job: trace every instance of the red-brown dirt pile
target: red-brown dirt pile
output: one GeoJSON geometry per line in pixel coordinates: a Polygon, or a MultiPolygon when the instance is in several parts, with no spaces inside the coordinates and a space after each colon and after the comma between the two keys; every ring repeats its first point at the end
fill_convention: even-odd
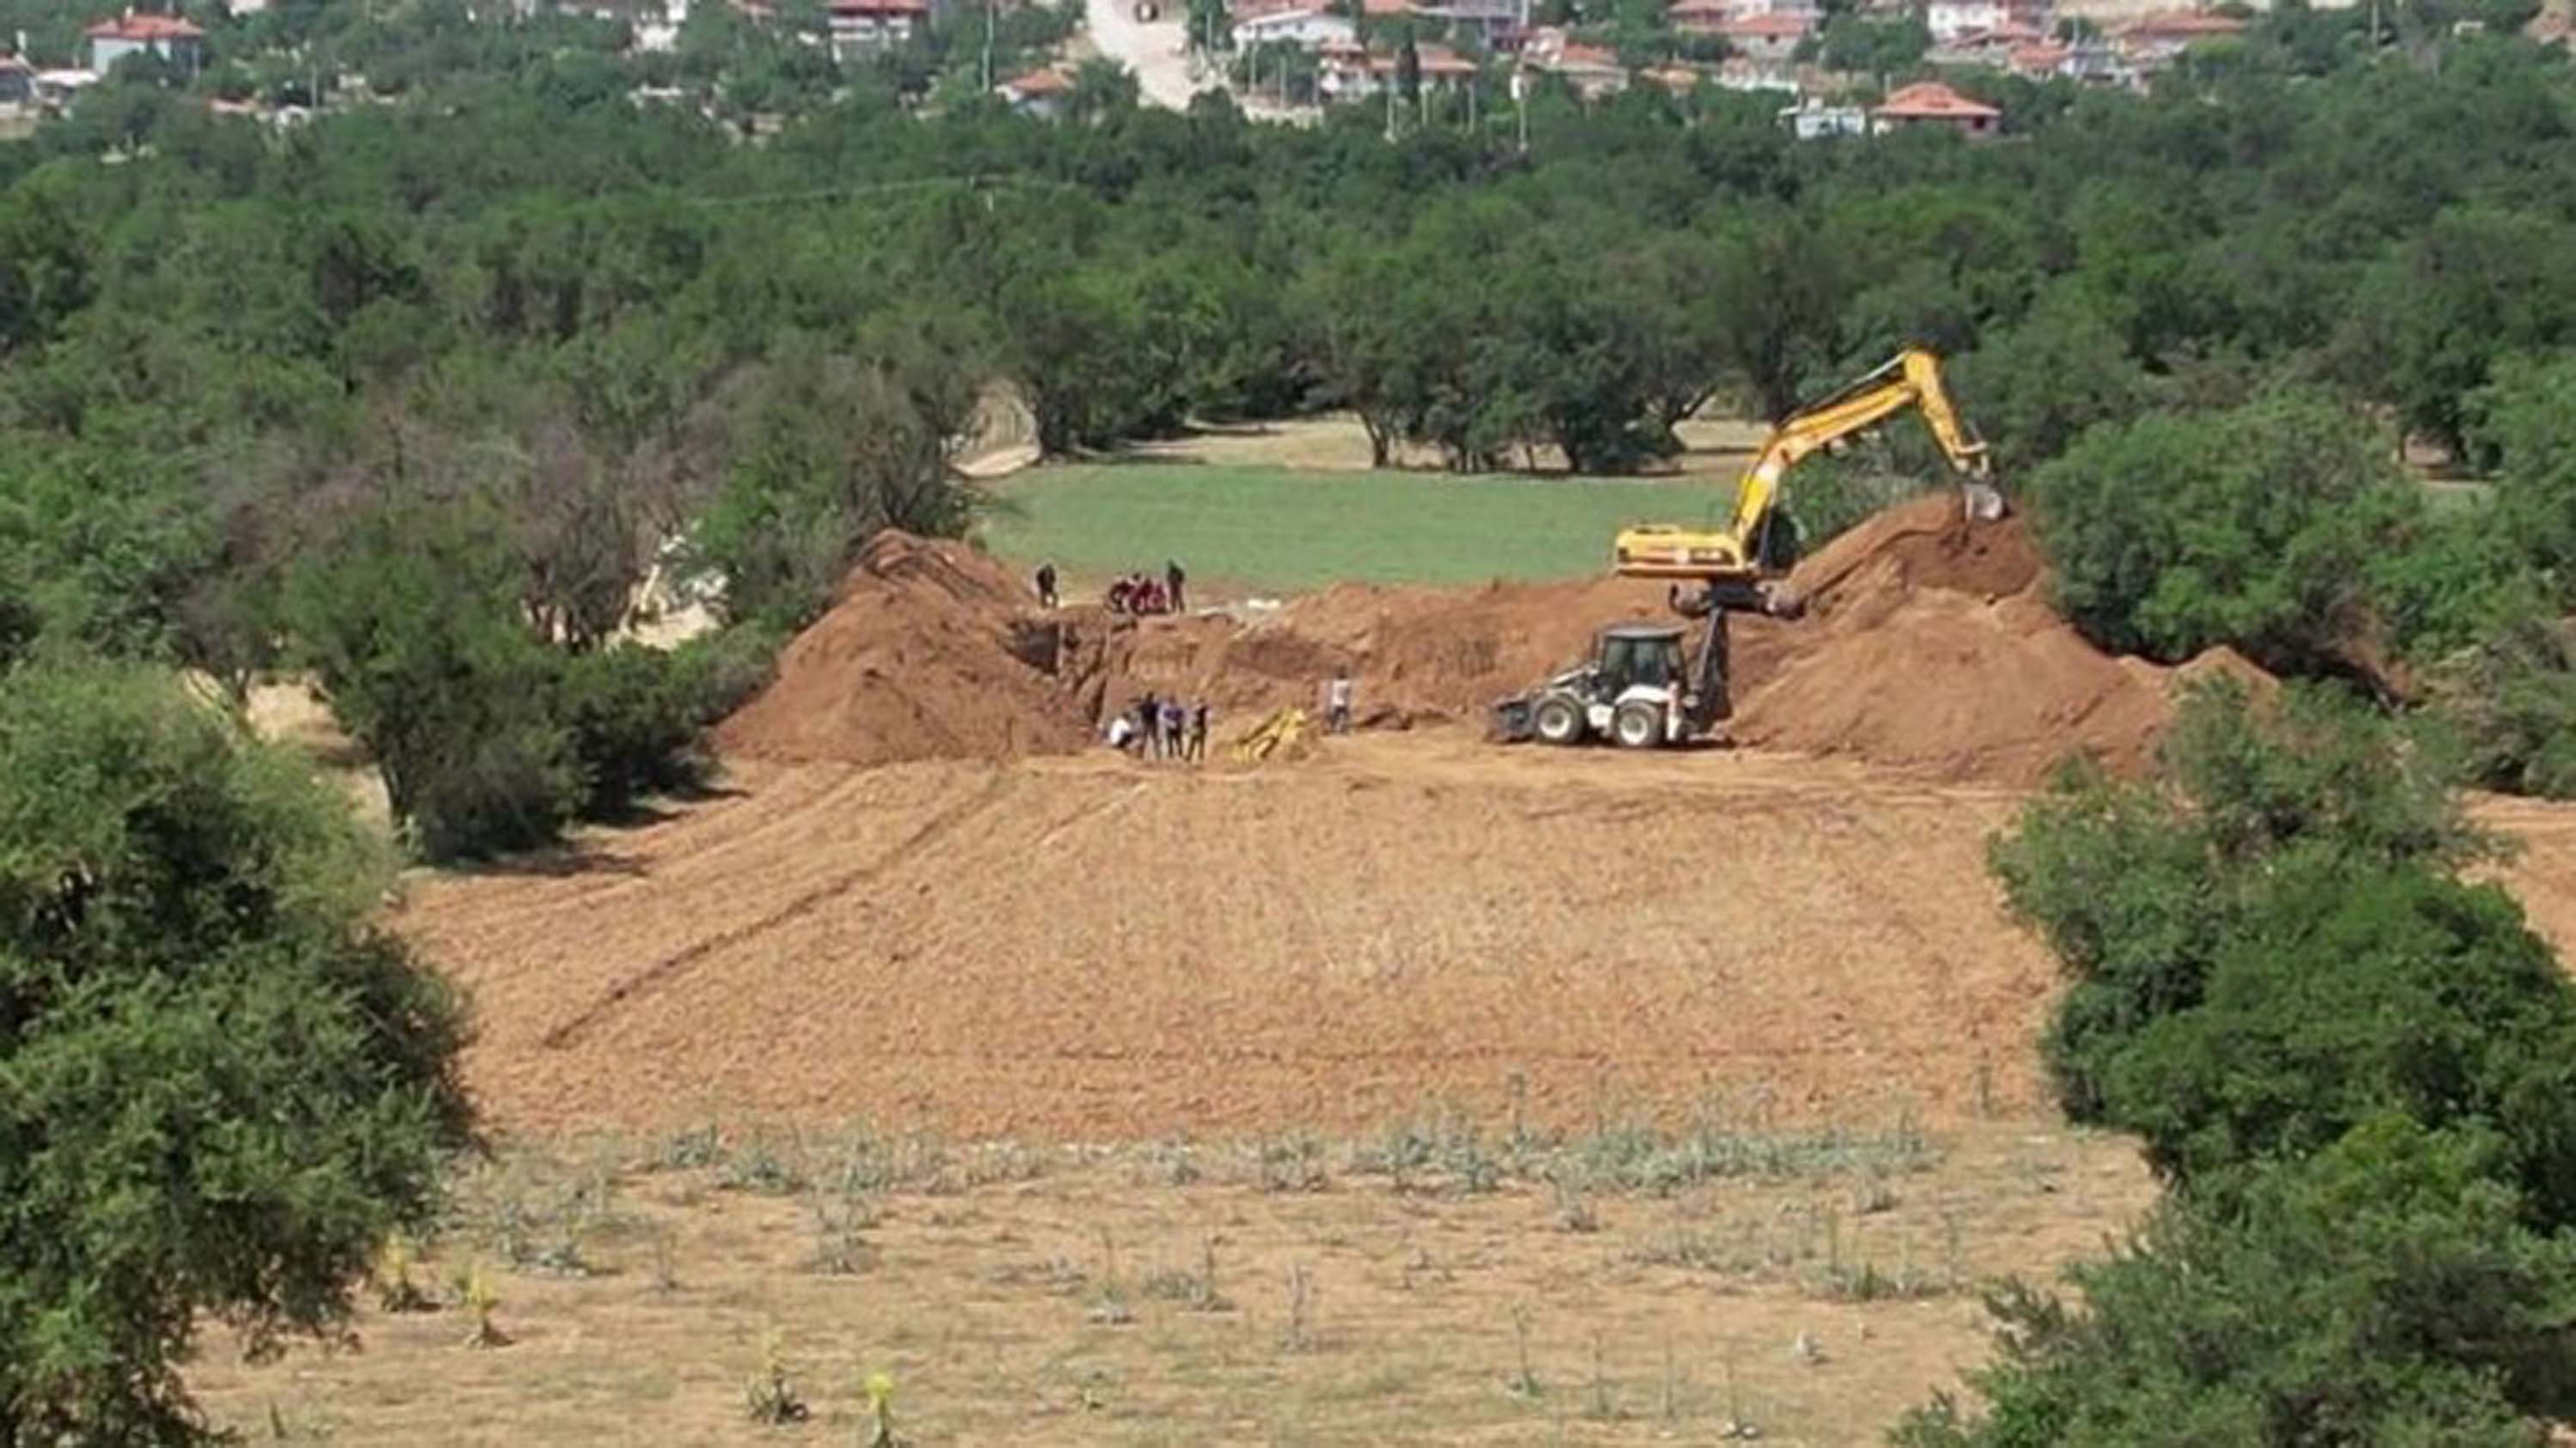
{"type": "Polygon", "coordinates": [[[1018,657],[1020,585],[1012,570],[960,544],[926,541],[890,531],[872,541],[855,564],[834,607],[786,647],[772,684],[717,729],[717,744],[730,754],[778,760],[878,764],[926,758],[996,758],[1077,748],[1088,733],[1051,678],[1018,657]]]}
{"type": "Polygon", "coordinates": [[[2118,770],[2142,769],[2171,720],[2179,679],[2216,668],[2252,679],[2262,671],[2230,652],[2171,669],[2104,653],[2079,636],[2044,600],[2044,563],[2020,519],[1971,524],[1954,496],[1938,493],[1890,509],[1834,540],[1795,570],[1793,585],[1811,601],[1809,617],[1793,624],[1748,623],[1733,732],[1746,742],[2014,784],[2034,784],[2070,753],[2083,752],[2118,770]]]}
{"type": "MultiPolygon", "coordinates": [[[[1211,703],[1221,739],[1278,706],[1314,706],[1325,681],[1344,668],[1356,679],[1362,724],[1401,728],[1423,718],[1481,723],[1488,705],[1581,658],[1602,625],[1669,617],[1663,584],[1611,579],[1453,589],[1345,584],[1260,614],[1124,619],[1087,606],[1039,614],[1009,568],[963,547],[887,533],[868,547],[833,610],[786,651],[775,684],[719,730],[719,744],[738,756],[875,764],[922,758],[994,758],[1079,749],[1097,722],[1145,692],[1211,703]]],[[[1803,621],[1736,621],[1733,736],[1750,743],[2012,784],[2034,783],[2068,753],[2087,752],[2118,769],[2141,767],[2171,718],[2177,673],[2219,668],[2250,678],[2261,672],[2233,655],[2170,670],[2093,649],[2045,603],[2042,560],[2019,520],[1972,524],[1946,492],[1892,508],[1839,537],[1797,567],[1791,584],[1810,604],[1803,621]]]]}

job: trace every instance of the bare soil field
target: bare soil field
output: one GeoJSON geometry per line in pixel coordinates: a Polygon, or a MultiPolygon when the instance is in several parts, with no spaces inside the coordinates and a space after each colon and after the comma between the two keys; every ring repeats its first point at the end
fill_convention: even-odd
{"type": "Polygon", "coordinates": [[[473,993],[480,1027],[469,1076],[488,1113],[504,1126],[661,1125],[711,1114],[875,1119],[964,1135],[1091,1139],[1363,1128],[1444,1101],[1493,1117],[1511,1099],[1545,1123],[1673,1116],[1705,1101],[1756,1102],[1785,1120],[1865,1119],[1909,1105],[1937,1118],[2033,1103],[2029,1049],[2052,979],[2044,953],[2005,925],[1980,863],[1984,837],[2012,808],[2011,794],[1872,777],[1855,768],[1771,755],[1504,752],[1448,730],[1333,739],[1308,761],[1261,769],[1149,767],[1109,753],[997,763],[926,762],[887,768],[741,765],[727,795],[642,829],[598,836],[554,867],[424,880],[399,924],[473,993]]]}
{"type": "Polygon", "coordinates": [[[863,1378],[887,1373],[900,1440],[916,1444],[1590,1444],[1724,1441],[1730,1429],[1779,1445],[1860,1445],[1987,1353],[1973,1284],[2008,1271],[2042,1276],[2134,1221],[2153,1189],[2124,1142],[1998,1121],[1927,1140],[1888,1130],[1851,1138],[1727,1137],[1745,1156],[1654,1184],[1685,1152],[1602,1138],[1533,1162],[1503,1136],[1405,1130],[1337,1146],[1144,1147],[1109,1153],[954,1147],[840,1131],[579,1140],[512,1148],[460,1186],[456,1226],[405,1271],[436,1311],[362,1313],[353,1350],[297,1349],[273,1363],[243,1364],[219,1335],[189,1378],[215,1421],[258,1441],[411,1445],[851,1443],[864,1440],[863,1378]],[[784,1427],[752,1422],[746,1392],[776,1362],[808,1416],[784,1427]],[[454,1278],[481,1274],[506,1346],[471,1350],[454,1278]],[[1633,1167],[1646,1176],[1624,1189],[1603,1176],[1633,1167]]]}

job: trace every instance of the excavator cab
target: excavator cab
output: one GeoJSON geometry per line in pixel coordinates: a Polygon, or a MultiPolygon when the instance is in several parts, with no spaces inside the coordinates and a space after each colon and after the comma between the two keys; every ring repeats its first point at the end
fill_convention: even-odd
{"type": "Polygon", "coordinates": [[[1678,628],[1624,626],[1605,629],[1598,638],[1594,677],[1597,690],[1613,700],[1636,685],[1656,689],[1686,688],[1688,671],[1682,646],[1682,631],[1678,628]]]}

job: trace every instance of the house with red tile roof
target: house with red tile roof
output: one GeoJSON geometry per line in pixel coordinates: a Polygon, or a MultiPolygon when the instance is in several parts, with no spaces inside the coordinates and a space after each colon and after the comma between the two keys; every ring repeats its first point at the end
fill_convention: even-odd
{"type": "Polygon", "coordinates": [[[1042,119],[1053,119],[1059,114],[1073,87],[1071,79],[1060,69],[1050,66],[1028,72],[997,84],[993,92],[1015,111],[1042,119]]]}
{"type": "MultiPolygon", "coordinates": [[[[1330,100],[1349,100],[1374,95],[1397,84],[1401,66],[1401,53],[1394,49],[1365,49],[1355,42],[1326,43],[1319,52],[1318,90],[1330,100]]],[[[1477,65],[1448,46],[1424,44],[1415,46],[1421,86],[1427,91],[1462,88],[1477,74],[1477,65]]]]}
{"type": "Polygon", "coordinates": [[[104,76],[118,62],[133,55],[150,54],[193,75],[202,66],[204,30],[177,16],[137,12],[129,8],[121,16],[91,25],[83,32],[89,48],[89,70],[104,76]]]}
{"type": "Polygon", "coordinates": [[[1814,31],[1816,21],[1810,15],[1783,12],[1735,16],[1718,26],[1715,33],[1728,41],[1740,53],[1759,62],[1777,63],[1791,58],[1799,43],[1814,31]]]}
{"type": "Polygon", "coordinates": [[[1907,128],[1948,128],[1973,138],[1996,134],[2002,113],[1996,108],[1967,98],[1944,83],[1927,81],[1900,87],[1872,110],[1873,129],[1878,132],[1907,128]]]}
{"type": "Polygon", "coordinates": [[[2198,12],[2175,12],[2146,16],[2114,31],[2114,41],[2121,53],[2135,63],[2152,66],[2168,63],[2194,44],[2242,35],[2247,23],[2231,16],[2198,12]]]}
{"type": "Polygon", "coordinates": [[[1666,9],[1666,19],[1670,28],[1681,34],[1714,35],[1719,27],[1736,14],[1736,0],[1675,0],[1666,9]]]}

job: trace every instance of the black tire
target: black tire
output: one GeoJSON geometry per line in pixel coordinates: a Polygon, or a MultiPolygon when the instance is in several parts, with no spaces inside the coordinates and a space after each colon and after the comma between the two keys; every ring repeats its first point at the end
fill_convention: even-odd
{"type": "Polygon", "coordinates": [[[1631,749],[1649,749],[1661,746],[1664,741],[1664,712],[1660,707],[1642,702],[1632,702],[1619,706],[1613,717],[1611,728],[1612,737],[1620,747],[1631,749]]]}
{"type": "Polygon", "coordinates": [[[1559,694],[1540,699],[1532,715],[1533,731],[1542,742],[1562,747],[1581,743],[1589,731],[1584,710],[1578,700],[1559,694]]]}

